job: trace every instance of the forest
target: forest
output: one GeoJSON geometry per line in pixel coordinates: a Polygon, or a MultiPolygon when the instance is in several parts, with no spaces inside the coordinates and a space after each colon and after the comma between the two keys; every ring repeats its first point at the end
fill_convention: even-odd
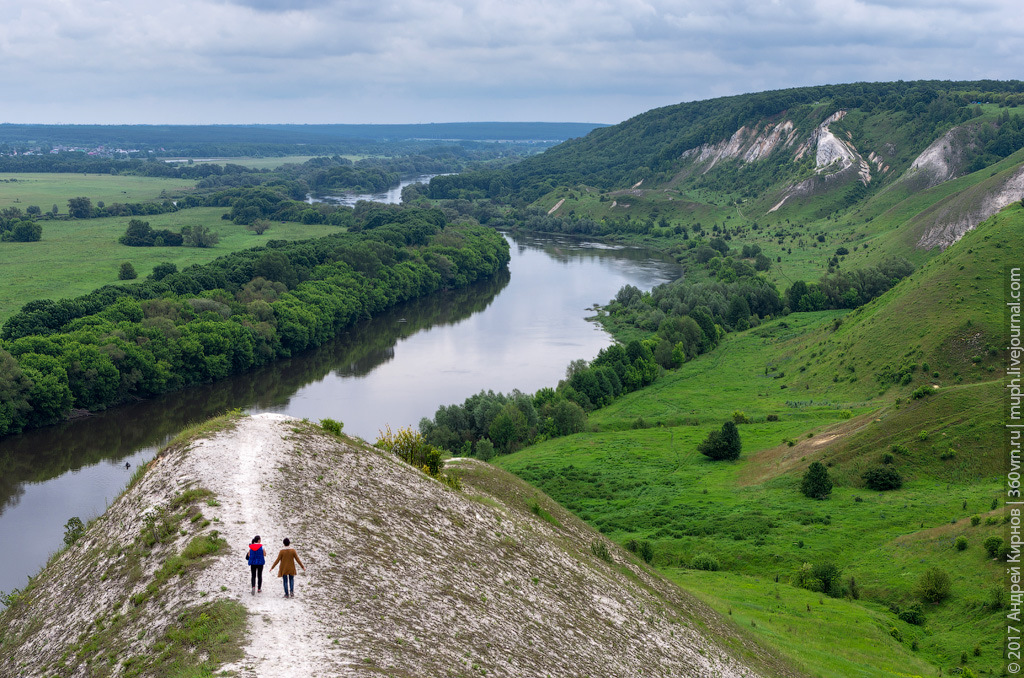
{"type": "Polygon", "coordinates": [[[61,421],[73,410],[100,410],[130,400],[224,378],[325,343],[346,327],[395,304],[444,289],[459,288],[504,269],[509,259],[507,242],[494,230],[449,222],[439,210],[381,210],[361,232],[298,242],[271,241],[268,246],[238,252],[180,271],[159,267],[145,282],[105,287],[75,299],[31,301],[5,323],[0,344],[0,394],[0,435],[61,421]]]}

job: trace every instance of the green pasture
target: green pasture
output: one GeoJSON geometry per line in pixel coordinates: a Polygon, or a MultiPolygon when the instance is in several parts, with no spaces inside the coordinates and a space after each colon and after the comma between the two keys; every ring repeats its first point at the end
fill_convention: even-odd
{"type": "Polygon", "coordinates": [[[31,205],[40,207],[43,212],[48,212],[55,203],[61,215],[67,215],[69,198],[88,197],[94,206],[100,201],[107,203],[137,203],[153,201],[166,197],[172,198],[193,189],[196,182],[192,180],[97,174],[39,173],[0,173],[0,208],[17,207],[23,211],[31,205]]]}
{"type": "Polygon", "coordinates": [[[151,273],[155,265],[164,262],[174,263],[181,269],[192,264],[208,262],[226,253],[261,245],[272,239],[293,240],[318,237],[338,232],[338,226],[277,223],[259,237],[244,226],[220,219],[226,208],[193,208],[172,213],[140,217],[155,229],[179,230],[185,225],[204,225],[220,235],[220,242],[212,248],[170,247],[126,247],[117,242],[126,230],[130,217],[96,219],[43,221],[42,241],[28,243],[0,242],[0,322],[4,321],[30,300],[66,298],[88,293],[103,285],[119,283],[118,275],[122,262],[131,262],[140,279],[151,273]]]}
{"type": "Polygon", "coordinates": [[[1002,277],[1009,252],[1020,251],[1019,207],[1012,207],[977,229],[878,300],[854,312],[796,313],[726,337],[718,348],[662,376],[655,384],[590,414],[588,432],[541,443],[496,460],[619,543],[647,539],[653,547],[654,565],[731,617],[750,634],[796,660],[814,677],[929,675],[963,666],[977,673],[999,670],[1002,614],[992,602],[1003,572],[981,546],[987,536],[1002,535],[1001,448],[997,426],[1002,411],[1001,352],[989,350],[1001,317],[1002,277]],[[936,565],[952,577],[952,597],[939,605],[927,604],[922,627],[900,621],[895,612],[915,603],[917,578],[936,565]],[[794,575],[804,565],[829,561],[839,566],[849,599],[837,599],[794,587],[794,575]],[[744,451],[737,462],[712,462],[695,450],[708,433],[729,419],[738,421],[744,451]],[[798,486],[811,461],[823,461],[836,485],[826,502],[805,498],[798,486]],[[864,470],[890,464],[904,479],[903,488],[879,493],[863,486],[864,470]],[[687,568],[699,553],[714,557],[722,571],[700,572],[687,568]],[[885,383],[883,375],[905,367],[906,383],[885,383]],[[966,539],[966,549],[955,548],[957,537],[966,539]],[[852,576],[860,596],[850,596],[852,576]],[[924,385],[927,395],[909,397],[924,385]]]}

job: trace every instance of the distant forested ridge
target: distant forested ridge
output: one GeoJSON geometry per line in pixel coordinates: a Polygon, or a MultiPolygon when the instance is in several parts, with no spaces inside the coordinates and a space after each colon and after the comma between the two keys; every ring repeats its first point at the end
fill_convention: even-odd
{"type": "Polygon", "coordinates": [[[393,155],[397,143],[412,148],[423,148],[442,142],[501,142],[524,143],[558,142],[584,135],[600,125],[592,123],[526,123],[468,122],[463,123],[410,124],[268,125],[58,125],[0,124],[0,152],[34,147],[83,146],[147,152],[157,156],[223,156],[258,155],[268,157],[297,154],[305,155],[343,153],[357,153],[393,155]]]}
{"type": "Polygon", "coordinates": [[[683,163],[682,154],[694,148],[727,140],[742,127],[775,120],[784,114],[807,132],[837,111],[855,109],[867,115],[886,114],[888,123],[901,126],[901,138],[923,142],[925,146],[953,126],[975,117],[978,104],[995,103],[1006,107],[1024,104],[1024,81],[928,81],[848,84],[788,89],[684,103],[651,110],[614,126],[596,129],[584,137],[570,140],[505,170],[468,173],[454,177],[438,177],[431,183],[431,199],[471,198],[511,199],[521,204],[532,202],[557,186],[587,185],[602,189],[627,188],[643,180],[667,180],[683,163]]]}
{"type": "Polygon", "coordinates": [[[440,210],[381,209],[362,218],[360,232],[298,242],[271,241],[268,246],[237,253],[178,272],[164,266],[140,284],[108,286],[74,299],[32,301],[5,323],[0,348],[0,436],[62,420],[72,409],[97,410],[130,400],[224,378],[319,345],[334,337],[341,329],[403,301],[448,288],[459,288],[504,269],[510,259],[506,240],[491,228],[449,223],[440,210]]]}

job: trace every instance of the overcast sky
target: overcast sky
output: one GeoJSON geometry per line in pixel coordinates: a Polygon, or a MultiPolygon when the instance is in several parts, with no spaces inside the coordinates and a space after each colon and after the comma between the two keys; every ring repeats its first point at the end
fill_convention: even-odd
{"type": "Polygon", "coordinates": [[[477,121],[562,121],[614,123],[659,106],[726,95],[805,85],[905,79],[1024,79],[1024,4],[1019,0],[277,0],[0,0],[0,122],[45,123],[387,123],[477,121]]]}

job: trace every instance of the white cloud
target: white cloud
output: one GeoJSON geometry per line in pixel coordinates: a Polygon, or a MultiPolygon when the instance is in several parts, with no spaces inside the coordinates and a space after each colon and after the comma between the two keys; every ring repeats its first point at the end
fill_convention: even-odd
{"type": "Polygon", "coordinates": [[[499,2],[495,0],[184,0],[172,3],[142,0],[37,0],[26,4],[0,0],[4,21],[0,26],[0,85],[14,96],[5,101],[4,118],[21,122],[345,122],[497,119],[618,121],[658,104],[768,88],[880,79],[1019,77],[1024,70],[1024,36],[1016,0],[982,2],[945,0],[799,0],[698,2],[694,0],[588,0],[499,2]]]}

